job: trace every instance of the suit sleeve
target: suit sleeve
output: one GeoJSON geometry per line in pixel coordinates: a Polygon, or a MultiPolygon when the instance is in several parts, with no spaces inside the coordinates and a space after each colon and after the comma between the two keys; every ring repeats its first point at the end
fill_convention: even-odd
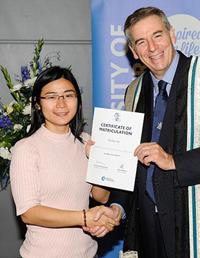
{"type": "Polygon", "coordinates": [[[115,203],[122,206],[127,216],[128,213],[129,214],[131,206],[132,205],[130,205],[133,193],[131,192],[120,190],[112,189],[111,191],[109,200],[107,204],[108,206],[114,203],[115,203]]]}
{"type": "Polygon", "coordinates": [[[176,170],[178,181],[181,187],[182,186],[190,186],[198,184],[200,184],[200,148],[198,148],[182,153],[181,153],[174,155],[174,159],[176,167],[176,170]]]}

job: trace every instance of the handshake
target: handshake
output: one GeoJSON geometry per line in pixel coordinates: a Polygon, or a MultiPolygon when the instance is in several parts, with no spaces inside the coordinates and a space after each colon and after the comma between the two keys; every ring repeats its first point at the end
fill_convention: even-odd
{"type": "Polygon", "coordinates": [[[83,210],[83,222],[84,220],[83,226],[83,230],[91,234],[92,236],[101,237],[105,236],[106,234],[114,229],[114,227],[119,225],[122,215],[122,210],[120,206],[114,204],[110,207],[108,207],[101,205],[102,206],[97,206],[88,210],[88,211],[83,210]]]}

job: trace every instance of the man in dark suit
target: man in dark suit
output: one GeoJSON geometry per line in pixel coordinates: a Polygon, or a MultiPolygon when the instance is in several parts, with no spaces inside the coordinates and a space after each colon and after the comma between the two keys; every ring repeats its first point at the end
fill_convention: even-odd
{"type": "MultiPolygon", "coordinates": [[[[127,89],[125,99],[126,110],[145,113],[142,137],[142,143],[136,148],[134,155],[138,157],[138,165],[134,192],[130,194],[118,191],[111,194],[112,202],[123,205],[129,196],[130,204],[130,210],[127,214],[127,223],[124,241],[124,251],[132,250],[137,252],[138,258],[200,258],[200,252],[200,186],[200,142],[200,61],[195,57],[186,57],[180,52],[175,50],[174,45],[176,40],[174,31],[163,11],[154,7],[145,7],[137,10],[127,18],[124,30],[131,50],[135,59],[139,59],[146,65],[147,69],[141,76],[131,83],[127,89]]],[[[112,205],[116,208],[115,213],[111,213],[112,217],[119,215],[119,206],[112,205]]],[[[98,235],[98,229],[90,232],[98,235]]],[[[101,236],[108,232],[101,230],[101,236]]],[[[109,208],[104,212],[109,214],[109,208]]]]}
{"type": "Polygon", "coordinates": [[[145,7],[137,10],[127,18],[124,31],[130,48],[135,59],[139,59],[148,67],[141,77],[129,85],[126,94],[125,102],[127,110],[145,113],[142,141],[133,154],[139,158],[135,187],[132,198],[131,211],[128,216],[127,227],[125,235],[124,250],[137,250],[139,258],[185,258],[200,257],[200,250],[198,246],[199,230],[199,212],[197,199],[199,195],[198,184],[200,184],[200,142],[199,138],[200,109],[196,103],[200,103],[200,96],[197,89],[198,77],[198,59],[185,56],[174,48],[175,40],[175,32],[163,11],[154,7],[145,7]],[[158,106],[159,84],[160,80],[165,81],[165,95],[161,101],[166,102],[166,107],[158,106]],[[155,126],[155,112],[159,113],[164,112],[160,122],[155,126]],[[160,130],[156,137],[155,130],[160,130]],[[151,183],[151,190],[149,191],[149,183],[151,183]]]}

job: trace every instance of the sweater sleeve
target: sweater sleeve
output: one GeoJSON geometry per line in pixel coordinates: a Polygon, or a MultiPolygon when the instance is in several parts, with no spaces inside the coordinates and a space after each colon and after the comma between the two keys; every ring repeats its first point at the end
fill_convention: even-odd
{"type": "Polygon", "coordinates": [[[13,149],[10,170],[11,190],[15,202],[17,215],[20,215],[27,211],[30,208],[36,205],[40,204],[40,185],[38,169],[39,156],[35,148],[30,143],[27,139],[25,139],[18,142],[13,149]]]}

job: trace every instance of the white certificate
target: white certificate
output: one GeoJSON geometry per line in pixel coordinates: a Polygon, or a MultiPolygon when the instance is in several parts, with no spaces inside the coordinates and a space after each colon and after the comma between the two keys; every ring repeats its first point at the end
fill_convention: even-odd
{"type": "Polygon", "coordinates": [[[143,124],[144,114],[140,113],[119,110],[100,108],[95,108],[94,112],[92,132],[92,139],[96,142],[91,148],[86,181],[95,184],[124,190],[133,191],[137,166],[137,158],[133,154],[135,149],[140,143],[143,124]]]}

